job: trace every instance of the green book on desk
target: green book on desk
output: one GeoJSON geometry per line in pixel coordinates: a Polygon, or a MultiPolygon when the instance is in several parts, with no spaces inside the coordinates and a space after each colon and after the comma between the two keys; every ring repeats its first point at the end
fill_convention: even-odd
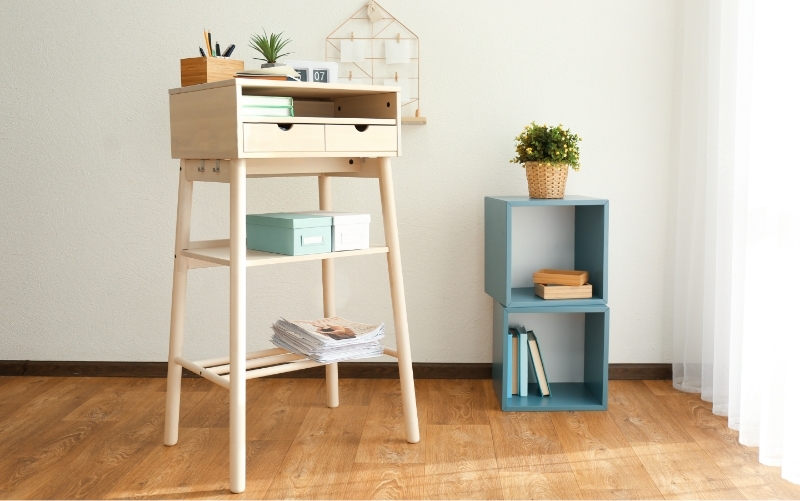
{"type": "Polygon", "coordinates": [[[245,116],[280,117],[293,117],[293,107],[264,107],[242,106],[240,115],[245,116]]]}
{"type": "Polygon", "coordinates": [[[272,96],[250,95],[242,95],[240,102],[242,106],[249,107],[270,107],[289,108],[293,106],[293,97],[272,96]]]}

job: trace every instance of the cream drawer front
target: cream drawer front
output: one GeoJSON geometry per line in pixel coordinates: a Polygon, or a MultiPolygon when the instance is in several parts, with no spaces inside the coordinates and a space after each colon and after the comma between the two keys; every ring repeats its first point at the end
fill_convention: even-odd
{"type": "Polygon", "coordinates": [[[327,151],[349,151],[354,152],[383,151],[397,151],[397,126],[370,125],[366,126],[342,125],[325,125],[325,142],[327,151]]]}
{"type": "Polygon", "coordinates": [[[251,153],[260,152],[318,152],[325,151],[325,125],[300,124],[250,123],[243,123],[243,151],[251,153]]]}

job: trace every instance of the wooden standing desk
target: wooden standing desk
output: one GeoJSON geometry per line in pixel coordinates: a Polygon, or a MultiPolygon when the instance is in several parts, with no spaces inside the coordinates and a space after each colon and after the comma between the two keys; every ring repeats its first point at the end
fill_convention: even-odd
{"type": "MultiPolygon", "coordinates": [[[[230,490],[236,494],[245,490],[245,380],[323,365],[279,348],[246,353],[246,267],[321,259],[324,317],[335,316],[333,259],[379,253],[387,255],[397,349],[386,348],[384,353],[398,359],[407,442],[416,443],[420,440],[417,414],[390,159],[400,154],[400,88],[393,87],[302,83],[244,79],[235,79],[169,90],[172,157],[181,160],[180,168],[168,368],[165,445],[177,443],[182,366],[230,390],[230,490]],[[379,180],[386,246],[373,246],[368,249],[299,256],[278,255],[246,249],[245,210],[247,177],[318,176],[320,210],[332,210],[331,177],[375,178],[379,180]],[[182,357],[188,269],[213,266],[230,266],[230,356],[190,362],[182,357]],[[192,190],[194,181],[230,183],[230,239],[208,241],[190,241],[192,190]],[[258,117],[242,116],[241,95],[292,96],[295,101],[295,117],[258,117]]],[[[328,407],[339,406],[337,363],[325,365],[328,407]]]]}

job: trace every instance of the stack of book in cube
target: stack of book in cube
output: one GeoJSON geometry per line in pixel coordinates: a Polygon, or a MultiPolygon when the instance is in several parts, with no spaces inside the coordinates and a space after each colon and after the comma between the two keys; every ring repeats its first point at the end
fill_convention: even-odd
{"type": "Polygon", "coordinates": [[[294,117],[293,104],[293,97],[270,96],[250,95],[243,95],[241,98],[241,116],[285,117],[294,117]]]}
{"type": "Polygon", "coordinates": [[[592,286],[588,283],[589,275],[587,271],[573,270],[541,269],[533,274],[534,290],[535,294],[540,297],[547,300],[552,299],[583,299],[592,297],[592,286]]]}
{"type": "Polygon", "coordinates": [[[282,318],[272,326],[274,333],[272,341],[276,346],[306,357],[317,362],[326,364],[340,361],[380,356],[383,352],[383,347],[379,341],[385,334],[384,324],[376,325],[371,325],[354,322],[338,317],[331,317],[312,321],[300,320],[291,321],[282,318]]]}
{"type": "Polygon", "coordinates": [[[529,392],[528,376],[530,367],[536,380],[536,389],[540,396],[545,397],[552,396],[551,387],[546,375],[543,358],[539,341],[533,331],[527,329],[523,326],[509,326],[508,338],[511,360],[511,394],[526,397],[529,392]]]}

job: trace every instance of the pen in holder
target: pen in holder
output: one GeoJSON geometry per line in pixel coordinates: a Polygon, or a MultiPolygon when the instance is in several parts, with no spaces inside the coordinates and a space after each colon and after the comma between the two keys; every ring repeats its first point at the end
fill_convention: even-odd
{"type": "Polygon", "coordinates": [[[244,70],[244,61],[220,57],[195,57],[195,58],[180,59],[181,67],[181,85],[182,87],[218,81],[234,78],[236,73],[244,70]]]}

